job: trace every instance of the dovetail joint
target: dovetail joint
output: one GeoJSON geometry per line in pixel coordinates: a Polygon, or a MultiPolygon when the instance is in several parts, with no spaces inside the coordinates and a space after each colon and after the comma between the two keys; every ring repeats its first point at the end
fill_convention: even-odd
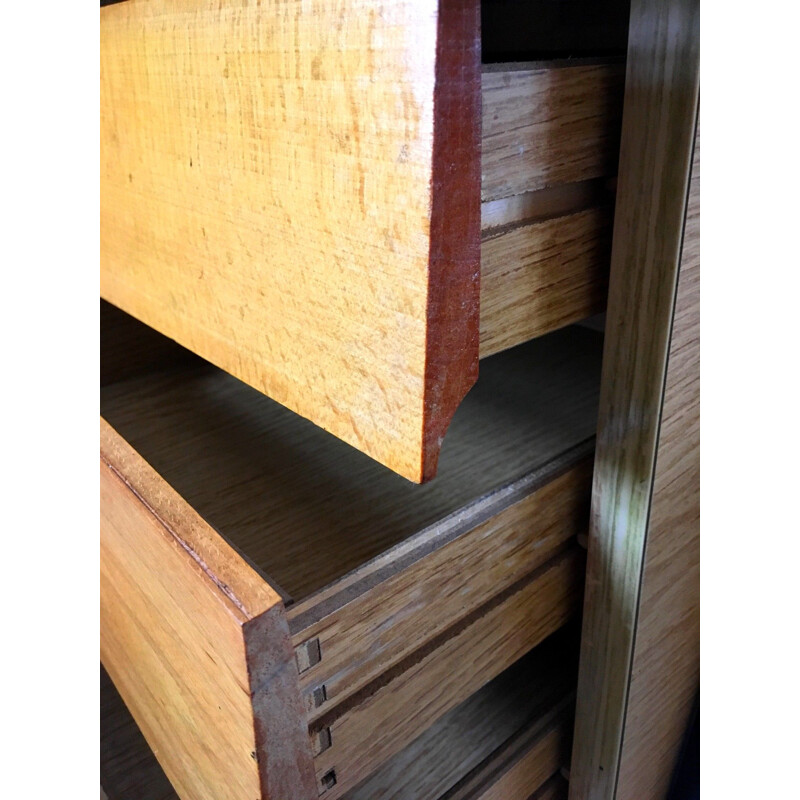
{"type": "Polygon", "coordinates": [[[318,637],[302,643],[296,648],[295,652],[298,671],[301,674],[317,664],[321,661],[321,648],[319,639],[318,637]]]}
{"type": "Polygon", "coordinates": [[[315,757],[324,752],[332,746],[332,736],[330,728],[327,727],[314,734],[312,738],[312,750],[315,757]]]}
{"type": "Polygon", "coordinates": [[[324,774],[320,780],[320,794],[324,793],[336,785],[336,778],[335,771],[333,769],[324,774]]]}
{"type": "Polygon", "coordinates": [[[321,706],[328,699],[326,686],[324,684],[315,688],[310,692],[305,695],[305,702],[306,710],[309,714],[321,706]]]}

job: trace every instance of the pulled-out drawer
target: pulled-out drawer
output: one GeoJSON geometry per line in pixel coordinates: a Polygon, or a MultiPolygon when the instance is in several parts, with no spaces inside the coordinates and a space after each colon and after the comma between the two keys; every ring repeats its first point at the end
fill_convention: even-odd
{"type": "Polygon", "coordinates": [[[604,310],[610,243],[610,183],[616,169],[624,65],[574,60],[481,66],[480,3],[449,0],[425,3],[389,2],[242,3],[229,0],[127,0],[101,9],[101,296],[407,478],[420,483],[435,475],[443,436],[461,400],[478,377],[478,359],[604,310]]]}
{"type": "MultiPolygon", "coordinates": [[[[574,538],[586,528],[601,346],[600,336],[586,329],[567,328],[485,360],[481,379],[455,415],[443,452],[438,480],[421,487],[414,485],[222,371],[192,355],[131,360],[131,374],[103,367],[112,380],[101,391],[101,595],[102,661],[181,797],[339,797],[417,737],[420,733],[569,620],[579,608],[584,560],[574,538]]],[[[107,346],[109,359],[126,348],[107,346]]]]}
{"type": "MultiPolygon", "coordinates": [[[[516,800],[566,800],[568,786],[559,771],[569,760],[577,655],[575,631],[564,630],[555,634],[449,712],[345,796],[347,800],[454,800],[458,798],[516,800]]],[[[101,785],[110,800],[176,800],[176,795],[105,671],[101,667],[101,785]]]]}

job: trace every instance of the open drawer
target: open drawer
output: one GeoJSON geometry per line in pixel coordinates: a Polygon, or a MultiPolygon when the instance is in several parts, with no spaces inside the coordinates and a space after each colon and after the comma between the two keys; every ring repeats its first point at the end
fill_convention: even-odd
{"type": "MultiPolygon", "coordinates": [[[[579,608],[584,560],[574,538],[586,528],[601,347],[599,335],[583,328],[567,328],[485,360],[481,379],[457,412],[445,443],[438,480],[419,488],[222,371],[187,353],[150,366],[131,357],[138,374],[118,375],[101,390],[102,660],[168,775],[182,797],[339,797],[416,737],[420,732],[568,621],[579,608]]],[[[127,351],[108,346],[107,356],[127,351]]]]}
{"type": "MultiPolygon", "coordinates": [[[[567,784],[559,771],[568,762],[573,723],[573,705],[577,662],[576,631],[564,630],[555,634],[448,713],[344,797],[348,800],[457,800],[567,800],[567,784]]],[[[106,673],[101,668],[101,785],[109,800],[178,800],[175,793],[106,673]]]]}
{"type": "Polygon", "coordinates": [[[610,236],[610,184],[616,170],[624,64],[581,60],[481,65],[480,5],[478,1],[255,3],[209,0],[127,0],[101,9],[101,296],[409,479],[420,483],[435,475],[442,439],[457,407],[478,376],[478,359],[601,311],[605,302],[610,236]]]}

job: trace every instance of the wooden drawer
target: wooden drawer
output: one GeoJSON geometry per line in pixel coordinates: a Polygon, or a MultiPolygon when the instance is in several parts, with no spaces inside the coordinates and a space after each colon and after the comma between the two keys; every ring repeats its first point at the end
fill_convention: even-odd
{"type": "Polygon", "coordinates": [[[336,2],[263,4],[186,0],[129,0],[101,9],[101,293],[106,299],[411,480],[424,482],[435,474],[444,433],[459,403],[477,378],[479,355],[489,355],[604,309],[610,226],[608,178],[615,175],[623,72],[621,63],[555,62],[480,66],[479,2],[336,2]]]}
{"type": "MultiPolygon", "coordinates": [[[[568,786],[559,771],[569,760],[577,660],[576,630],[562,629],[449,712],[346,795],[346,800],[439,800],[503,798],[509,800],[566,800],[568,786]]],[[[101,785],[110,800],[176,800],[176,795],[106,673],[101,668],[101,785]]]]}
{"type": "MultiPolygon", "coordinates": [[[[131,359],[133,374],[103,370],[117,379],[102,388],[101,471],[102,660],[181,797],[339,797],[469,695],[563,625],[579,608],[584,560],[573,540],[586,526],[601,341],[591,330],[569,328],[486,359],[481,380],[454,417],[436,482],[418,488],[229,375],[193,356],[169,355],[158,366],[131,359]]],[[[109,357],[125,348],[106,346],[109,357]]]]}

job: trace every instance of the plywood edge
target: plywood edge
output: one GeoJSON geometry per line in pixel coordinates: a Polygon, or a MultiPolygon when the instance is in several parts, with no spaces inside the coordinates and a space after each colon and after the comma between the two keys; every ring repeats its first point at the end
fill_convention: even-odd
{"type": "Polygon", "coordinates": [[[437,37],[431,197],[430,241],[421,483],[436,475],[439,455],[446,431],[459,405],[478,378],[480,286],[480,150],[481,146],[480,3],[476,0],[440,0],[437,37]]]}

